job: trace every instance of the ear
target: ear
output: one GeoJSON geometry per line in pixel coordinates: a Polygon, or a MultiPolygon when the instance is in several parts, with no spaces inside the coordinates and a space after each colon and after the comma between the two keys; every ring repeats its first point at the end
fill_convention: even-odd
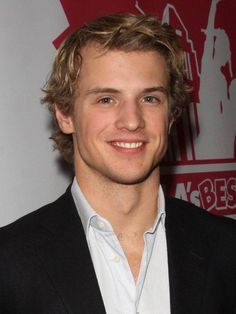
{"type": "Polygon", "coordinates": [[[74,133],[74,124],[71,116],[69,115],[64,115],[58,107],[59,106],[55,105],[55,112],[56,118],[62,132],[66,134],[70,134],[74,133]]]}

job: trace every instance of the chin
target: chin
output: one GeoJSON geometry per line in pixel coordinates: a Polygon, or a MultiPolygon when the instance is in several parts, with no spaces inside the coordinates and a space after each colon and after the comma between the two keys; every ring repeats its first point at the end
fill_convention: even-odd
{"type": "Polygon", "coordinates": [[[156,168],[155,168],[142,174],[130,174],[126,173],[123,175],[120,174],[120,173],[117,175],[111,175],[109,179],[115,183],[123,185],[132,185],[139,184],[146,181],[151,175],[156,168]]]}

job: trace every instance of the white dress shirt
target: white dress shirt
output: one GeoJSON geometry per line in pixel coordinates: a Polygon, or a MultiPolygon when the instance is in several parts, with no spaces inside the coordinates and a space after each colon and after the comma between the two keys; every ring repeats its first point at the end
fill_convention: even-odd
{"type": "Polygon", "coordinates": [[[136,283],[135,282],[126,257],[110,223],[105,219],[97,214],[85,198],[75,178],[71,190],[85,233],[100,289],[107,314],[170,314],[169,280],[168,269],[167,250],[165,228],[165,202],[162,188],[160,187],[157,207],[158,209],[158,216],[152,228],[144,233],[144,249],[138,279],[136,283]]]}

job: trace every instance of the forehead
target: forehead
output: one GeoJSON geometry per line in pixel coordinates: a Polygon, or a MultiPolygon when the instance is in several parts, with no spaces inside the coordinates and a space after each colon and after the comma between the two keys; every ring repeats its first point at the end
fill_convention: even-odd
{"type": "Polygon", "coordinates": [[[157,59],[161,59],[165,62],[165,66],[167,66],[164,56],[159,52],[156,50],[135,50],[127,51],[120,49],[107,49],[102,46],[102,45],[92,42],[91,42],[81,49],[82,63],[83,64],[87,62],[104,62],[104,60],[108,60],[113,58],[117,59],[118,58],[120,59],[125,57],[129,57],[136,56],[136,58],[144,58],[154,62],[154,64],[157,59]]]}
{"type": "Polygon", "coordinates": [[[114,83],[121,79],[126,83],[131,82],[138,81],[138,79],[147,80],[152,80],[162,85],[167,85],[168,72],[166,60],[159,52],[153,50],[143,51],[131,51],[127,52],[122,50],[115,49],[109,50],[104,50],[103,47],[98,44],[90,43],[82,49],[81,53],[82,61],[79,76],[79,81],[81,84],[84,80],[101,81],[107,79],[109,82],[114,83]]]}

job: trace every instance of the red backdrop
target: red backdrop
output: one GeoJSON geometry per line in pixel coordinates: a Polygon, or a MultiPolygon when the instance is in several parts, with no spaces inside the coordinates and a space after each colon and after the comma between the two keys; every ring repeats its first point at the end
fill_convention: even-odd
{"type": "Polygon", "coordinates": [[[101,15],[118,12],[129,12],[136,13],[140,12],[157,14],[159,18],[173,26],[179,36],[185,51],[185,63],[187,76],[194,86],[194,98],[185,115],[176,126],[173,134],[170,138],[168,152],[162,167],[162,182],[167,194],[190,201],[216,214],[229,215],[236,215],[236,154],[235,150],[236,110],[236,35],[235,20],[236,2],[232,0],[202,0],[196,1],[178,0],[166,1],[162,0],[156,1],[145,0],[135,1],[126,0],[114,1],[101,0],[97,1],[86,0],[86,2],[77,0],[60,0],[70,26],[54,40],[54,46],[58,46],[65,36],[85,22],[101,15]]]}

